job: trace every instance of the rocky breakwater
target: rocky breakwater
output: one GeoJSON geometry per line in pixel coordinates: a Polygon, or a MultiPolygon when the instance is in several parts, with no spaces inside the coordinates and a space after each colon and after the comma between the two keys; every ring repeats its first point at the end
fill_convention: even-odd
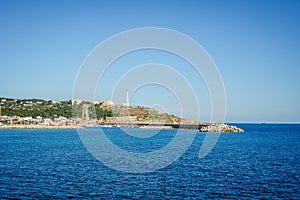
{"type": "Polygon", "coordinates": [[[240,132],[244,132],[244,130],[235,126],[224,124],[209,124],[211,125],[201,127],[201,129],[199,129],[199,132],[232,132],[236,133],[240,132]]]}

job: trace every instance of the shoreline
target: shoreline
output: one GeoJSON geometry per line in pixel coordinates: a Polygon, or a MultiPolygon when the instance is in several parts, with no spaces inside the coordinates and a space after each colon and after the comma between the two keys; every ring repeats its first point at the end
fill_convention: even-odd
{"type": "MultiPolygon", "coordinates": [[[[224,124],[213,124],[211,123],[204,126],[194,125],[185,125],[184,127],[180,127],[183,125],[173,124],[169,124],[168,126],[164,126],[155,124],[148,124],[148,126],[144,125],[137,126],[136,128],[145,129],[170,129],[168,130],[175,129],[198,130],[196,131],[200,132],[244,132],[244,130],[235,126],[224,124]]],[[[88,128],[90,127],[80,125],[28,125],[0,125],[0,130],[7,129],[77,129],[88,128]]],[[[90,128],[94,128],[94,126],[93,126],[90,128]]]]}
{"type": "Polygon", "coordinates": [[[81,126],[56,126],[58,125],[54,126],[50,126],[34,125],[2,125],[1,127],[0,125],[0,130],[3,129],[79,129],[83,127],[81,126]]]}

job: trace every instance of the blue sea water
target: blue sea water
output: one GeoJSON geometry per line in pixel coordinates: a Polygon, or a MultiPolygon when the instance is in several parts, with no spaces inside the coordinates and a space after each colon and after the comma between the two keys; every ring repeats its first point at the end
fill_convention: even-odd
{"type": "MultiPolygon", "coordinates": [[[[43,198],[60,198],[109,199],[113,198],[120,199],[192,199],[215,198],[248,199],[300,199],[300,125],[252,124],[239,124],[238,126],[246,130],[246,133],[225,133],[221,135],[215,147],[206,157],[199,159],[198,155],[200,146],[206,133],[198,133],[189,149],[177,160],[170,165],[157,171],[139,174],[122,172],[110,168],[95,159],[85,148],[75,130],[0,130],[0,198],[38,199],[43,198]]],[[[150,138],[141,140],[134,140],[130,137],[122,135],[120,130],[116,128],[108,129],[110,139],[117,138],[115,144],[127,150],[146,152],[161,148],[170,141],[176,132],[171,130],[165,130],[161,133],[150,138]]]]}

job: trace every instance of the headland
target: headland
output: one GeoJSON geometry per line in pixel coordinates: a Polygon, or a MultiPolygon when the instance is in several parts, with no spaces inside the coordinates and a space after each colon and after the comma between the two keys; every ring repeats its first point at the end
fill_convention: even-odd
{"type": "Polygon", "coordinates": [[[75,129],[87,127],[131,127],[145,129],[181,129],[196,130],[200,132],[243,132],[245,131],[235,126],[225,124],[201,122],[194,120],[181,118],[172,114],[161,112],[152,108],[142,107],[143,106],[120,105],[116,105],[112,102],[108,100],[101,102],[91,102],[79,100],[73,100],[56,102],[38,99],[20,99],[0,98],[0,129],[75,129]]]}

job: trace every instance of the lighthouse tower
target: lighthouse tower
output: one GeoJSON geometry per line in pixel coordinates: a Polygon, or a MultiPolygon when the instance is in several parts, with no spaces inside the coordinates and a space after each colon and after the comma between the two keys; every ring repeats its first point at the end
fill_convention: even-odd
{"type": "Polygon", "coordinates": [[[125,105],[128,106],[129,106],[129,92],[130,91],[126,90],[126,100],[125,105]]]}

